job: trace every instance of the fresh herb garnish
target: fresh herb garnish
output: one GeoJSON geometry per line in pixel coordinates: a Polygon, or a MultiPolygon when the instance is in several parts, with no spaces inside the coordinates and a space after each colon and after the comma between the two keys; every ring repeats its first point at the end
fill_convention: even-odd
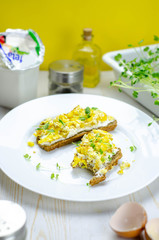
{"type": "Polygon", "coordinates": [[[48,122],[43,125],[40,126],[42,127],[35,129],[38,130],[44,130],[48,129],[49,125],[49,122],[48,122]]]}
{"type": "Polygon", "coordinates": [[[86,117],[79,117],[79,118],[81,121],[85,121],[86,119],[86,117]]]}
{"type": "MultiPolygon", "coordinates": [[[[121,91],[121,88],[125,88],[133,90],[132,94],[134,98],[138,98],[139,93],[144,92],[150,92],[152,98],[157,99],[153,101],[155,105],[159,105],[159,99],[155,98],[159,98],[159,47],[156,47],[153,49],[151,51],[149,47],[141,47],[141,42],[142,44],[144,40],[140,40],[142,41],[138,42],[139,46],[139,51],[131,44],[127,45],[130,47],[133,47],[137,55],[137,57],[129,61],[122,59],[122,55],[120,53],[115,56],[114,59],[120,64],[118,65],[123,67],[123,70],[119,78],[115,81],[110,83],[111,86],[117,86],[121,91]],[[142,88],[142,84],[148,86],[147,88],[143,87],[142,88]],[[140,85],[136,84],[140,83],[140,85]]],[[[154,37],[154,41],[159,41],[159,37],[155,35],[154,37]]],[[[159,117],[158,120],[156,117],[155,121],[159,121],[159,117]]],[[[150,122],[148,126],[152,126],[150,122]]]]}
{"type": "Polygon", "coordinates": [[[58,180],[59,174],[56,174],[56,180],[58,180]]]}
{"type": "Polygon", "coordinates": [[[94,136],[99,137],[99,133],[98,133],[94,136]]]}
{"type": "Polygon", "coordinates": [[[59,171],[61,167],[60,166],[57,162],[56,165],[56,167],[59,171]]]}
{"type": "Polygon", "coordinates": [[[98,151],[102,154],[103,154],[103,150],[101,149],[98,151]]]}
{"type": "Polygon", "coordinates": [[[110,155],[108,157],[109,162],[110,161],[112,160],[112,159],[110,155]]]}
{"type": "Polygon", "coordinates": [[[46,130],[50,133],[56,132],[54,131],[56,130],[51,129],[46,130]]]}
{"type": "Polygon", "coordinates": [[[25,154],[24,157],[26,160],[30,160],[31,158],[32,157],[28,155],[30,154],[25,154]]]}
{"type": "Polygon", "coordinates": [[[136,150],[138,148],[134,145],[132,146],[130,146],[130,151],[132,152],[136,150]]]}
{"type": "Polygon", "coordinates": [[[95,144],[92,142],[90,146],[94,149],[95,149],[95,144]]]}
{"type": "Polygon", "coordinates": [[[86,186],[90,187],[91,186],[90,183],[86,183],[86,186]]]}
{"type": "Polygon", "coordinates": [[[43,127],[44,130],[48,129],[49,125],[49,122],[48,122],[44,124],[43,127]]]}
{"type": "Polygon", "coordinates": [[[99,108],[93,107],[92,108],[93,110],[97,110],[99,108]]]}
{"type": "Polygon", "coordinates": [[[65,125],[65,124],[60,118],[59,121],[64,127],[65,125]]]}
{"type": "Polygon", "coordinates": [[[79,145],[81,142],[82,141],[76,141],[78,142],[73,142],[71,143],[79,147],[79,145]]]}
{"type": "Polygon", "coordinates": [[[86,107],[85,110],[85,114],[90,115],[90,113],[91,111],[89,107],[86,107]]]}
{"type": "Polygon", "coordinates": [[[153,116],[153,121],[149,123],[148,122],[148,126],[151,126],[153,122],[155,122],[159,121],[159,118],[156,118],[153,114],[152,118],[153,116]]]}
{"type": "Polygon", "coordinates": [[[41,163],[38,163],[36,166],[36,170],[39,170],[41,165],[41,163]]]}
{"type": "Polygon", "coordinates": [[[53,172],[51,175],[51,179],[55,179],[58,180],[59,174],[56,174],[56,176],[53,172]]]}
{"type": "Polygon", "coordinates": [[[51,179],[54,179],[55,175],[53,172],[51,175],[51,179]]]}
{"type": "Polygon", "coordinates": [[[105,162],[105,158],[103,156],[101,159],[102,162],[105,162]]]}

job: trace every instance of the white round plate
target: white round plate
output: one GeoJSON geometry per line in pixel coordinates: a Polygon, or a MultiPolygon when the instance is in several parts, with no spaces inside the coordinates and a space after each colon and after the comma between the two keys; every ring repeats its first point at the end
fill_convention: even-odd
{"type": "Polygon", "coordinates": [[[0,166],[2,170],[6,175],[19,184],[28,189],[41,194],[55,198],[66,200],[79,201],[98,201],[118,198],[136,191],[151,183],[159,174],[158,145],[159,147],[159,126],[154,122],[149,128],[147,124],[153,120],[144,113],[137,109],[123,102],[109,98],[100,96],[80,94],[67,94],[65,95],[59,95],[49,96],[31,101],[21,105],[9,112],[0,122],[0,166]],[[118,122],[117,128],[112,132],[116,145],[122,149],[123,157],[119,161],[119,165],[122,161],[131,163],[130,168],[124,170],[124,174],[120,175],[117,173],[120,169],[118,165],[109,173],[105,181],[93,187],[88,187],[87,184],[92,176],[90,172],[85,169],[72,169],[70,163],[72,162],[76,146],[72,144],[62,147],[51,152],[46,152],[37,145],[33,134],[38,125],[43,119],[61,114],[66,113],[73,109],[77,105],[84,107],[96,107],[110,115],[114,116],[118,122]],[[27,146],[27,141],[35,141],[35,146],[31,148],[27,146]],[[52,173],[60,175],[57,180],[50,178],[52,173]],[[136,151],[131,152],[129,147],[134,145],[138,148],[136,151]],[[25,153],[31,156],[30,161],[24,158],[25,153]],[[40,162],[40,167],[37,171],[36,166],[40,162]],[[60,171],[57,166],[57,162],[60,167],[60,171]]]}

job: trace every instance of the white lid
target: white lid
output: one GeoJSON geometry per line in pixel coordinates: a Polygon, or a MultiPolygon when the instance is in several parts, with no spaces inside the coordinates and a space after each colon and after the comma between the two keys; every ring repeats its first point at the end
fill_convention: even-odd
{"type": "Polygon", "coordinates": [[[19,239],[20,236],[21,236],[20,240],[21,238],[22,240],[22,235],[24,236],[26,220],[26,214],[22,207],[19,205],[13,202],[4,200],[0,200],[0,239],[7,239],[11,237],[13,237],[13,239],[19,239]]]}

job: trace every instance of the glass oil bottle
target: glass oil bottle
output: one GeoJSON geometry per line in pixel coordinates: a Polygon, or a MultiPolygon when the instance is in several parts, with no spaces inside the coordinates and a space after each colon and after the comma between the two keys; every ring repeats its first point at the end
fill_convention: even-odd
{"type": "Polygon", "coordinates": [[[93,37],[92,33],[92,29],[88,28],[84,28],[86,29],[83,29],[83,33],[82,37],[83,39],[81,43],[77,46],[73,55],[73,59],[78,62],[84,66],[84,77],[83,86],[85,87],[92,88],[96,86],[99,83],[100,79],[100,72],[101,54],[101,50],[97,45],[93,43],[92,39],[93,37]]]}

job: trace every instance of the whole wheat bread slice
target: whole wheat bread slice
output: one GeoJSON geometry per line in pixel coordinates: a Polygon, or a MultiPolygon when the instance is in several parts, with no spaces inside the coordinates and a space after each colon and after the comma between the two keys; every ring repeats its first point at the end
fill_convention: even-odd
{"type": "MultiPolygon", "coordinates": [[[[106,178],[106,174],[104,174],[100,176],[96,175],[96,173],[94,173],[93,168],[93,166],[89,164],[87,165],[87,169],[91,171],[94,175],[92,179],[89,182],[90,185],[92,186],[97,184],[105,180],[106,178]]],[[[104,168],[108,171],[109,171],[114,167],[112,166],[116,166],[118,164],[118,160],[122,157],[122,153],[120,148],[118,148],[118,150],[115,155],[113,155],[111,162],[107,164],[108,165],[104,168]]],[[[77,166],[73,167],[73,163],[72,161],[71,166],[74,168],[78,167],[82,168],[83,165],[79,166],[80,165],[75,165],[77,166]]]]}
{"type": "MultiPolygon", "coordinates": [[[[37,137],[37,143],[40,147],[41,148],[48,152],[66,145],[76,141],[80,140],[84,135],[85,134],[89,133],[92,129],[88,131],[84,131],[77,134],[69,138],[63,139],[65,140],[61,140],[50,145],[40,144],[38,142],[40,139],[41,138],[37,137]]],[[[99,129],[103,130],[108,131],[108,132],[113,130],[115,129],[117,125],[117,121],[115,120],[111,122],[106,126],[100,127],[95,129],[99,129]]]]}

